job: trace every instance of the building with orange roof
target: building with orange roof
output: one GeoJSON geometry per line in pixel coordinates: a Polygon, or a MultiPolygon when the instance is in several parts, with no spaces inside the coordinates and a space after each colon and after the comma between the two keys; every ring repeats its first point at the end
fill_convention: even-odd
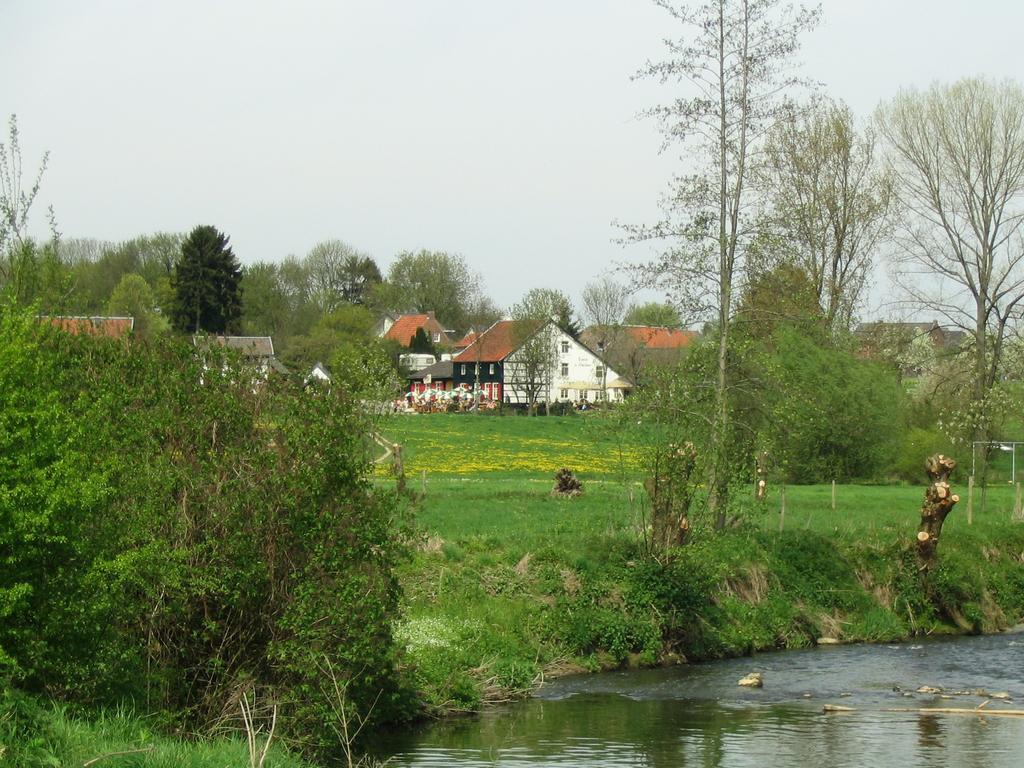
{"type": "Polygon", "coordinates": [[[654,365],[667,365],[678,361],[689,347],[699,339],[700,335],[697,331],[655,326],[628,325],[610,327],[590,326],[581,333],[581,341],[598,354],[602,355],[634,382],[642,381],[644,369],[654,365]]]}
{"type": "Polygon", "coordinates": [[[447,332],[436,319],[433,312],[422,313],[390,315],[385,315],[379,327],[379,334],[382,338],[394,341],[406,348],[410,347],[418,330],[422,329],[432,344],[448,347],[452,346],[452,341],[447,332]]]}
{"type": "Polygon", "coordinates": [[[126,316],[48,316],[44,315],[39,318],[72,335],[84,335],[114,338],[122,338],[128,336],[134,328],[134,317],[126,316]]]}

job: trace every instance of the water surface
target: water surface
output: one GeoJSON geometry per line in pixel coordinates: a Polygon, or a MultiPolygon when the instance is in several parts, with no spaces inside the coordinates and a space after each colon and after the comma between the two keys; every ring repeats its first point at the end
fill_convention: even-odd
{"type": "Polygon", "coordinates": [[[1024,709],[1024,633],[884,645],[855,645],[756,655],[753,657],[669,669],[617,672],[551,681],[527,702],[491,710],[478,717],[446,721],[389,739],[384,751],[392,756],[392,766],[470,768],[475,766],[888,766],[1013,767],[1024,766],[1024,718],[885,711],[886,708],[977,707],[986,697],[971,693],[944,698],[943,695],[915,693],[922,684],[942,689],[947,697],[956,691],[1008,692],[1014,701],[992,701],[986,707],[1024,709]],[[748,689],[736,686],[739,679],[752,670],[764,673],[764,688],[748,689]],[[854,707],[854,713],[823,714],[823,703],[854,707]]]}

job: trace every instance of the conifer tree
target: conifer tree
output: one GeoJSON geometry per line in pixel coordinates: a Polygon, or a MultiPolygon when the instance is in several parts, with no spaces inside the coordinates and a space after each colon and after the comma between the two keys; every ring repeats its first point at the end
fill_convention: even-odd
{"type": "Polygon", "coordinates": [[[175,329],[184,333],[224,333],[236,330],[241,314],[241,267],[228,243],[228,237],[212,226],[201,225],[192,230],[184,242],[172,278],[174,301],[172,309],[172,321],[175,329]]]}

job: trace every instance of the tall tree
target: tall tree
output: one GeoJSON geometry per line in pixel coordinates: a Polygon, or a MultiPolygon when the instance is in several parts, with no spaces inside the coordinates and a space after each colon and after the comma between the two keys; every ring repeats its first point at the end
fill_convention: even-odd
{"type": "Polygon", "coordinates": [[[928,308],[969,333],[972,339],[973,371],[968,426],[974,440],[987,441],[992,437],[989,416],[996,410],[988,400],[999,377],[1006,339],[1024,304],[1024,90],[1017,82],[968,79],[949,85],[934,85],[926,91],[905,90],[878,111],[881,131],[890,144],[893,166],[897,175],[899,199],[910,216],[900,238],[898,260],[902,286],[912,304],[928,308]]]}
{"type": "Polygon", "coordinates": [[[130,316],[134,318],[134,336],[141,338],[149,338],[165,331],[170,324],[158,313],[153,292],[144,278],[136,274],[128,274],[123,277],[114,289],[106,306],[106,314],[116,316],[130,316]]]}
{"type": "Polygon", "coordinates": [[[792,261],[809,275],[829,327],[835,331],[848,329],[863,294],[876,247],[889,232],[892,195],[892,176],[881,164],[874,131],[869,127],[860,133],[855,126],[852,112],[845,106],[820,97],[804,107],[792,105],[783,112],[768,136],[760,180],[771,202],[768,213],[771,235],[769,242],[776,244],[774,263],[792,261]]]}
{"type": "Polygon", "coordinates": [[[820,11],[783,5],[779,0],[709,0],[701,4],[684,4],[669,0],[654,1],[687,31],[679,40],[666,40],[669,56],[661,62],[648,62],[636,75],[686,89],[669,103],[649,109],[664,133],[663,150],[680,141],[693,150],[692,171],[678,177],[663,202],[666,216],[656,225],[626,228],[632,240],[667,240],[672,243],[659,260],[648,266],[645,283],[663,288],[679,303],[714,319],[718,335],[718,352],[713,386],[715,397],[708,466],[709,503],[718,528],[725,525],[730,470],[727,465],[728,395],[731,383],[728,362],[734,291],[740,277],[745,242],[752,232],[752,198],[749,188],[750,169],[759,140],[778,114],[783,93],[800,82],[791,71],[800,33],[816,24],[820,11]]]}
{"type": "Polygon", "coordinates": [[[192,230],[184,242],[171,281],[174,292],[172,319],[175,329],[184,333],[224,333],[235,329],[241,316],[242,306],[241,285],[242,273],[240,265],[228,242],[228,237],[212,226],[201,225],[192,230]]]}
{"type": "Polygon", "coordinates": [[[242,331],[249,335],[270,335],[276,337],[289,332],[294,309],[281,278],[278,264],[271,262],[257,262],[243,267],[242,290],[242,331]]]}

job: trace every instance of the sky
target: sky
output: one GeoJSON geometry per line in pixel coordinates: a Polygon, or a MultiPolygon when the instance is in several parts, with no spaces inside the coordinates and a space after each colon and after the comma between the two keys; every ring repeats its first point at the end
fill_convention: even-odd
{"type": "MultiPolygon", "coordinates": [[[[655,253],[649,245],[621,246],[615,222],[650,223],[658,217],[658,199],[681,166],[676,152],[659,153],[661,139],[654,124],[637,114],[677,95],[673,88],[630,78],[645,61],[661,58],[664,38],[678,35],[670,16],[647,0],[297,0],[277,2],[258,0],[0,0],[0,114],[17,114],[26,177],[34,172],[44,151],[51,153],[34,214],[36,229],[45,233],[45,207],[52,204],[62,236],[117,241],[157,231],[187,231],[198,224],[212,224],[226,233],[243,264],[305,254],[320,240],[339,238],[373,257],[384,271],[398,252],[423,248],[459,253],[482,275],[487,293],[506,308],[532,287],[560,288],[576,300],[585,284],[622,263],[643,262],[655,253]]],[[[824,0],[822,24],[803,38],[803,72],[866,121],[879,103],[903,88],[979,75],[1001,78],[1024,73],[1024,48],[1017,39],[1024,24],[1024,3],[996,0],[824,0]]],[[[876,306],[885,293],[881,271],[871,301],[876,306]]]]}

